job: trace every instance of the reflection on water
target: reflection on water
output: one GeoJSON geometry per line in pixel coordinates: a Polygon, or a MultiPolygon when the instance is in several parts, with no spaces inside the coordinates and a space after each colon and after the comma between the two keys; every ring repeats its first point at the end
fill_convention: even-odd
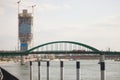
{"type": "MultiPolygon", "coordinates": [[[[80,72],[81,80],[100,80],[100,67],[98,63],[100,61],[96,60],[80,60],[81,68],[80,72]]],[[[29,74],[30,76],[29,71],[30,73],[29,67],[29,63],[26,64],[22,66],[18,63],[9,63],[7,64],[1,64],[0,66],[1,66],[5,69],[9,71],[9,72],[13,74],[21,80],[29,80],[29,74]]],[[[120,80],[120,62],[116,62],[111,60],[107,60],[105,61],[106,63],[106,80],[120,80]]],[[[76,62],[74,61],[64,61],[64,80],[76,80],[76,62]]],[[[60,62],[58,61],[51,61],[50,64],[50,80],[60,80],[60,62]]],[[[46,62],[41,62],[41,80],[46,80],[46,62]]],[[[34,80],[38,80],[38,66],[37,62],[34,62],[33,65],[33,78],[34,80]]]]}

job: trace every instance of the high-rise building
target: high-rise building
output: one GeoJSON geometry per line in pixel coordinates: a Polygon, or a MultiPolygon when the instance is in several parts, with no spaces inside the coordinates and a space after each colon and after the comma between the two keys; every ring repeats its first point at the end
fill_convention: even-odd
{"type": "MultiPolygon", "coordinates": [[[[33,26],[33,14],[31,13],[27,13],[29,12],[25,9],[24,8],[22,13],[19,13],[18,11],[18,35],[19,41],[17,42],[21,43],[17,45],[20,46],[20,51],[24,51],[28,50],[32,42],[33,36],[33,30],[32,32],[33,28],[32,30],[33,26]]],[[[25,61],[25,57],[23,56],[21,56],[21,65],[23,65],[25,61]]]]}
{"type": "Polygon", "coordinates": [[[18,23],[19,27],[18,30],[19,28],[18,32],[19,30],[19,35],[20,47],[20,51],[24,51],[28,50],[29,46],[31,43],[33,37],[33,33],[32,29],[33,25],[33,17],[32,13],[28,13],[26,9],[24,9],[23,12],[18,14],[18,23]]]}
{"type": "MultiPolygon", "coordinates": [[[[33,26],[33,17],[34,7],[37,5],[33,5],[31,6],[32,10],[30,13],[29,13],[27,9],[23,9],[22,13],[21,11],[20,13],[20,6],[21,0],[20,0],[16,3],[18,3],[18,50],[23,51],[24,51],[28,50],[33,42],[32,43],[33,37],[33,28],[32,30],[33,26]]],[[[24,64],[24,56],[21,56],[21,64],[24,64]]]]}

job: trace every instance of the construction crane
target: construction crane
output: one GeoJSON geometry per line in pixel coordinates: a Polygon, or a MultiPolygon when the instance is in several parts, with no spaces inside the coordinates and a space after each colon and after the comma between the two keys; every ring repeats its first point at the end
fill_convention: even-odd
{"type": "MultiPolygon", "coordinates": [[[[19,18],[19,14],[20,12],[19,11],[20,11],[20,2],[21,2],[21,0],[19,0],[17,3],[18,4],[18,18],[19,18]]],[[[19,43],[19,37],[18,37],[18,52],[20,48],[19,45],[21,44],[19,43]]],[[[18,23],[19,23],[19,19],[18,19],[18,23]]],[[[18,34],[19,34],[19,31],[18,34]]],[[[19,24],[18,24],[19,25],[19,24]]]]}
{"type": "Polygon", "coordinates": [[[20,4],[21,0],[20,0],[16,3],[18,3],[18,15],[19,13],[20,4]]]}
{"type": "Polygon", "coordinates": [[[34,7],[36,7],[36,5],[32,5],[31,8],[32,6],[32,14],[34,14],[34,7]]]}

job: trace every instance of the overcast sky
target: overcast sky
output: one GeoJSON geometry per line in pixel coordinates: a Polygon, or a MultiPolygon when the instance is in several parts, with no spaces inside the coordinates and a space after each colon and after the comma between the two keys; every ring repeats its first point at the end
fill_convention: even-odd
{"type": "MultiPolygon", "coordinates": [[[[34,16],[34,46],[48,42],[55,41],[63,40],[74,41],[90,45],[97,48],[97,49],[104,50],[111,48],[111,50],[115,50],[120,51],[120,0],[23,0],[21,3],[21,9],[26,8],[30,11],[31,7],[30,6],[34,4],[38,5],[35,7],[34,16]]],[[[15,50],[16,47],[17,49],[18,33],[18,28],[17,9],[17,1],[19,0],[0,0],[0,50],[15,50]]]]}

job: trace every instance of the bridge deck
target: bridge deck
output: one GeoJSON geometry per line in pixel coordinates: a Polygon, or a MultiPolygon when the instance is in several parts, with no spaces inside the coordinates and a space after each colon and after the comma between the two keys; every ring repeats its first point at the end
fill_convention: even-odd
{"type": "Polygon", "coordinates": [[[111,55],[120,55],[120,52],[116,52],[110,51],[112,52],[108,51],[95,51],[97,52],[93,51],[39,51],[29,52],[25,52],[11,51],[0,51],[0,56],[18,56],[32,54],[98,54],[111,55]]]}

